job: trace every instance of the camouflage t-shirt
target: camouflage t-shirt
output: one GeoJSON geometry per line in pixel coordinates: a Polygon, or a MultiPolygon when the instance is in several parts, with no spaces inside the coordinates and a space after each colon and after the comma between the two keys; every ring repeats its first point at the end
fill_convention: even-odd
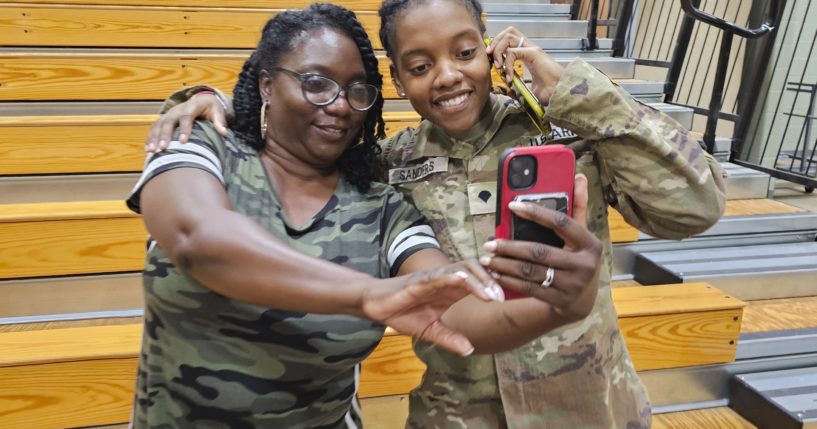
{"type": "MultiPolygon", "coordinates": [[[[150,242],[144,274],[145,320],[137,383],[133,423],[135,428],[352,428],[361,426],[356,396],[359,363],[374,349],[384,333],[384,325],[351,316],[307,314],[263,307],[233,300],[208,289],[176,267],[155,242],[150,242]]],[[[224,186],[234,210],[257,222],[279,239],[303,253],[331,261],[380,278],[391,276],[408,256],[421,249],[437,246],[433,233],[419,213],[388,185],[374,184],[369,192],[362,193],[342,179],[326,206],[306,225],[297,229],[289,226],[257,152],[233,137],[220,138],[207,123],[198,122],[188,144],[172,143],[168,151],[148,157],[143,174],[127,203],[138,213],[141,187],[153,177],[172,168],[198,168],[213,174],[224,186]]]]}

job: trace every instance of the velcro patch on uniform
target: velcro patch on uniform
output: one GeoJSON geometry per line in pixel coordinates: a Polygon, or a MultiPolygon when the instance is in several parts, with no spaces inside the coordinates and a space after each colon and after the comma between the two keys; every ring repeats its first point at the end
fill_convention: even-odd
{"type": "Polygon", "coordinates": [[[496,195],[497,185],[495,181],[489,182],[471,183],[467,184],[467,190],[469,202],[469,207],[471,215],[492,214],[496,212],[496,195]]]}
{"type": "Polygon", "coordinates": [[[430,157],[420,164],[414,165],[409,167],[395,168],[389,170],[389,184],[396,184],[416,181],[434,173],[440,172],[444,172],[448,170],[448,157],[430,157]]]}
{"type": "Polygon", "coordinates": [[[559,127],[551,124],[552,132],[550,135],[539,135],[532,138],[532,145],[535,146],[546,144],[553,141],[565,138],[571,138],[577,136],[574,132],[568,129],[559,127]]]}

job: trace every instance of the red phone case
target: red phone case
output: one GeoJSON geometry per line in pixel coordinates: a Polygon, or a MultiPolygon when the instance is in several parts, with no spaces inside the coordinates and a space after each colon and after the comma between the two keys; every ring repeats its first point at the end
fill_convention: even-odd
{"type": "MultiPolygon", "coordinates": [[[[502,155],[499,161],[497,206],[496,215],[496,239],[512,239],[512,222],[513,214],[507,205],[520,195],[535,194],[564,193],[568,195],[567,214],[572,215],[573,193],[575,170],[575,156],[572,150],[562,145],[555,144],[551,145],[524,147],[507,149],[502,155]],[[509,183],[508,175],[510,160],[521,155],[531,155],[536,161],[536,174],[533,184],[529,187],[522,189],[512,189],[509,183]]],[[[525,296],[506,289],[506,299],[513,299],[520,298],[525,296]]]]}

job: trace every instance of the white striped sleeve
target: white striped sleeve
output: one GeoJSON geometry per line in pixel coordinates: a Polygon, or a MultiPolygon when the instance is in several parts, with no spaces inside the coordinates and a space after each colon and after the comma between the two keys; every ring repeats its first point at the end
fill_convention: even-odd
{"type": "Polygon", "coordinates": [[[401,263],[409,256],[418,250],[425,248],[439,248],[439,244],[436,239],[433,231],[430,226],[423,224],[408,228],[397,235],[389,247],[387,254],[387,261],[392,272],[395,272],[401,263]]]}
{"type": "Polygon", "coordinates": [[[206,146],[192,142],[183,145],[177,141],[173,141],[164,152],[147,155],[143,171],[127,200],[128,206],[136,212],[140,212],[140,196],[141,190],[146,183],[158,174],[175,168],[186,167],[198,168],[213,174],[222,184],[226,184],[222,172],[222,165],[216,153],[206,146]]]}

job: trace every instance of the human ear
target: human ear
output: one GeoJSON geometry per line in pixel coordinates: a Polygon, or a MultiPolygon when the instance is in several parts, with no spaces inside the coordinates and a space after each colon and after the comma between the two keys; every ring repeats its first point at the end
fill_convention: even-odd
{"type": "Polygon", "coordinates": [[[272,81],[271,77],[269,75],[266,71],[261,71],[259,74],[258,82],[260,97],[261,95],[262,100],[269,100],[271,94],[271,90],[270,88],[272,81]]]}
{"type": "Polygon", "coordinates": [[[399,96],[402,97],[406,97],[406,93],[399,79],[399,74],[398,76],[397,70],[393,63],[390,66],[390,73],[392,81],[396,89],[399,96]]]}

